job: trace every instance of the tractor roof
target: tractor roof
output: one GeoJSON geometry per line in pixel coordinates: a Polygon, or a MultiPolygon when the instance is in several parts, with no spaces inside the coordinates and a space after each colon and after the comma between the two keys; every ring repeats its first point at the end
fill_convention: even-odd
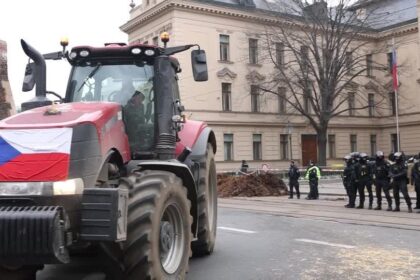
{"type": "Polygon", "coordinates": [[[156,46],[150,45],[140,44],[138,43],[127,45],[123,43],[108,43],[103,47],[81,46],[73,47],[69,55],[69,62],[73,65],[77,65],[84,64],[88,62],[92,62],[116,60],[150,60],[159,55],[163,54],[164,49],[156,46]]]}

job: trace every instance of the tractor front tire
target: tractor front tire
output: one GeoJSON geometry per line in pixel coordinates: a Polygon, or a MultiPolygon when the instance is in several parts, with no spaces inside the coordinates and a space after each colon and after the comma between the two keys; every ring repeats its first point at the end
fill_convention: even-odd
{"type": "Polygon", "coordinates": [[[211,254],[214,250],[217,226],[217,184],[216,169],[214,159],[214,154],[212,145],[208,142],[206,156],[200,163],[200,174],[198,189],[198,209],[199,213],[198,226],[198,233],[197,240],[192,242],[192,248],[193,256],[202,256],[211,254]]]}
{"type": "Polygon", "coordinates": [[[136,172],[128,178],[129,186],[128,226],[127,231],[127,239],[124,245],[123,259],[124,271],[124,278],[128,280],[151,279],[185,279],[185,275],[188,269],[189,258],[191,254],[190,245],[192,237],[191,229],[192,219],[190,212],[191,204],[187,197],[187,189],[182,185],[182,180],[170,172],[145,170],[141,172],[136,172]]]}

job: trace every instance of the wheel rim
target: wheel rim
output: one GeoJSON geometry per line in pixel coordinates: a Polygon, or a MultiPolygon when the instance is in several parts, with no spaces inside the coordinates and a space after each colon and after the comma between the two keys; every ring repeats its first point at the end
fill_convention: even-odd
{"type": "Polygon", "coordinates": [[[212,233],[214,229],[215,208],[215,202],[217,193],[216,192],[216,178],[214,170],[215,166],[213,160],[210,165],[209,176],[208,188],[207,192],[208,192],[207,206],[208,212],[209,228],[212,233]]]}
{"type": "Polygon", "coordinates": [[[159,237],[160,245],[160,254],[161,264],[163,268],[168,274],[172,274],[176,272],[183,258],[185,249],[184,244],[185,234],[183,226],[183,218],[179,209],[176,204],[170,204],[166,208],[161,220],[160,227],[160,239],[159,237]]]}

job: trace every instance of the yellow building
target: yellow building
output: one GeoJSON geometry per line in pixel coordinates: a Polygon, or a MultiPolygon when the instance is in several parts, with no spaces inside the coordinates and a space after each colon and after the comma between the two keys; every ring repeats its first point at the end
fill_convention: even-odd
{"type": "MultiPolygon", "coordinates": [[[[184,67],[179,77],[183,103],[187,109],[189,118],[207,121],[215,131],[219,149],[216,158],[219,170],[238,169],[242,160],[247,160],[251,168],[258,168],[267,163],[272,168],[285,168],[291,158],[305,165],[309,159],[316,159],[317,149],[315,132],[306,119],[296,114],[290,114],[286,105],[276,96],[254,94],[252,85],[257,81],[263,81],[273,69],[273,65],[261,59],[265,29],[270,18],[267,12],[269,2],[258,0],[147,0],[141,4],[130,11],[130,19],[120,28],[129,35],[129,42],[140,42],[159,45],[158,36],[163,31],[168,31],[172,37],[169,46],[196,43],[206,50],[209,70],[209,82],[196,84],[192,80],[192,70],[187,67],[190,57],[188,53],[176,55],[184,67]]],[[[418,0],[359,0],[358,11],[367,12],[371,9],[378,9],[386,15],[386,20],[376,26],[369,48],[376,49],[379,44],[386,47],[383,53],[373,55],[373,59],[387,65],[394,39],[399,63],[405,66],[401,68],[399,79],[399,114],[401,149],[408,154],[417,154],[420,150],[420,100],[419,96],[420,70],[420,56],[418,24],[418,0]]],[[[397,143],[394,98],[392,91],[392,76],[389,72],[372,69],[370,75],[382,81],[383,85],[390,93],[381,105],[334,118],[329,124],[327,152],[328,164],[334,163],[350,152],[356,150],[372,154],[378,150],[388,153],[396,149],[397,143]]],[[[372,102],[378,98],[376,84],[367,79],[362,85],[367,97],[355,102],[372,102]]]]}

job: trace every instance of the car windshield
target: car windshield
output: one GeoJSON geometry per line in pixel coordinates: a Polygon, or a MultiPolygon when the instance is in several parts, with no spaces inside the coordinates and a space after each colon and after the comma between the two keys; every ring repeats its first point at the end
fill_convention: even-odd
{"type": "Polygon", "coordinates": [[[78,102],[107,101],[120,103],[122,107],[123,118],[130,146],[132,157],[136,158],[140,153],[149,152],[153,149],[154,141],[154,107],[153,84],[153,66],[145,64],[140,66],[132,64],[107,65],[99,64],[87,66],[75,66],[70,81],[70,102],[78,102]]]}

